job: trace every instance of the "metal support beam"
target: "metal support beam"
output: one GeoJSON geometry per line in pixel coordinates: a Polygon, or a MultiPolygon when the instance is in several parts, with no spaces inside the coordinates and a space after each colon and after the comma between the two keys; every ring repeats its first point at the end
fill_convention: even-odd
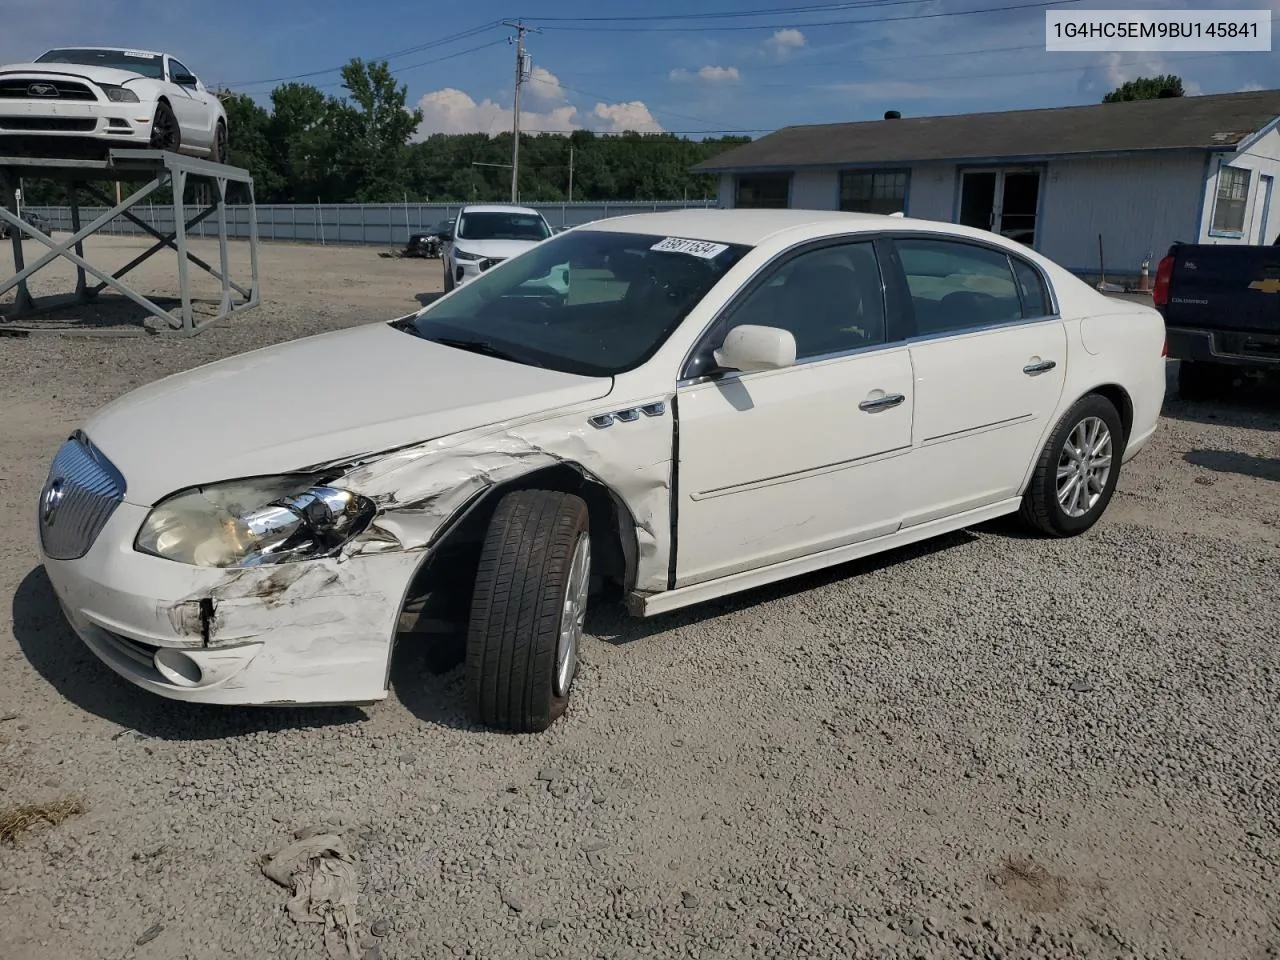
{"type": "Polygon", "coordinates": [[[0,319],[0,332],[119,336],[145,332],[138,328],[95,329],[69,326],[20,326],[13,321],[48,309],[30,296],[27,279],[59,258],[69,260],[76,268],[75,300],[83,304],[109,288],[165,322],[161,329],[146,328],[146,332],[187,337],[234,313],[260,305],[257,220],[251,176],[246,170],[160,151],[111,150],[106,160],[76,160],[0,157],[0,186],[9,196],[0,207],[0,221],[14,227],[14,275],[0,282],[0,295],[17,287],[17,299],[8,316],[0,319]],[[72,221],[72,235],[61,244],[18,217],[10,185],[23,176],[61,181],[67,185],[72,221]],[[129,220],[158,241],[123,267],[111,273],[88,262],[83,243],[119,217],[129,220]],[[176,251],[179,311],[176,316],[125,283],[122,278],[159,251],[169,249],[176,251]],[[231,279],[226,203],[228,183],[244,183],[249,194],[251,280],[248,289],[231,279]],[[136,205],[163,187],[172,187],[175,230],[166,235],[131,211],[136,205]],[[216,213],[218,228],[219,269],[215,268],[189,249],[188,231],[216,213]],[[189,264],[194,264],[220,282],[220,294],[217,300],[193,297],[189,264]],[[141,183],[127,198],[110,205],[95,183],[141,183]],[[85,227],[81,225],[80,190],[109,208],[85,227]],[[199,195],[212,201],[190,219],[186,215],[187,183],[200,184],[199,195]],[[42,243],[49,250],[29,266],[23,260],[22,237],[42,243]],[[215,317],[197,320],[194,304],[198,302],[216,303],[215,317]],[[99,281],[90,287],[86,273],[99,281]]]}

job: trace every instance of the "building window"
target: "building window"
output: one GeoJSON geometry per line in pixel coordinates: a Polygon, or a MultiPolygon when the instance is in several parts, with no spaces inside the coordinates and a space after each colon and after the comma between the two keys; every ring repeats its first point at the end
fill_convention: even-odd
{"type": "Polygon", "coordinates": [[[1224,166],[1219,169],[1216,199],[1210,232],[1217,233],[1242,233],[1244,228],[1250,181],[1251,170],[1224,166]]]}
{"type": "Polygon", "coordinates": [[[882,171],[845,171],[840,174],[840,210],[848,212],[887,214],[905,212],[905,201],[908,173],[904,170],[886,170],[882,171]]]}
{"type": "Polygon", "coordinates": [[[736,185],[735,206],[739,208],[787,208],[790,189],[790,176],[785,174],[760,176],[741,176],[737,178],[736,185]]]}

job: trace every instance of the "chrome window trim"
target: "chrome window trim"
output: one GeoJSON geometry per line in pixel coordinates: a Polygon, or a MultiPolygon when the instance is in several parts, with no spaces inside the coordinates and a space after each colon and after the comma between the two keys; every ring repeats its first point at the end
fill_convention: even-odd
{"type": "Polygon", "coordinates": [[[820,363],[825,363],[848,359],[879,352],[907,349],[910,344],[910,339],[899,339],[888,342],[820,355],[800,360],[790,366],[758,371],[729,371],[715,375],[705,375],[677,380],[677,390],[710,382],[721,383],[730,382],[783,372],[820,363]]]}
{"type": "MultiPolygon", "coordinates": [[[[980,239],[916,229],[894,230],[833,235],[802,242],[776,254],[755,270],[698,334],[680,362],[676,388],[685,387],[708,380],[740,379],[744,374],[738,372],[686,378],[685,373],[710,334],[723,319],[755,290],[761,277],[787,261],[810,251],[849,243],[887,241],[894,243],[900,239],[930,240],[977,247],[1006,257],[1009,261],[1011,277],[1016,287],[1018,283],[1013,261],[1021,262],[1035,272],[1043,286],[1051,313],[1041,316],[975,326],[933,334],[913,335],[881,344],[823,356],[801,359],[787,369],[906,344],[923,343],[985,331],[1062,320],[1060,299],[1047,271],[1034,261],[1001,245],[980,239]]],[[[886,334],[890,324],[888,284],[884,259],[876,252],[881,278],[881,289],[885,307],[886,334]]],[[[900,265],[896,268],[905,283],[905,274],[900,265]]],[[[914,315],[910,322],[914,330],[914,315]]]]}
{"type": "MultiPolygon", "coordinates": [[[[692,361],[713,331],[730,313],[744,302],[762,286],[761,280],[790,261],[813,251],[856,243],[872,244],[880,276],[880,288],[885,317],[886,337],[889,329],[890,317],[885,270],[878,252],[873,247],[880,234],[859,233],[827,236],[803,241],[772,256],[749,276],[705,325],[693,342],[680,363],[677,387],[706,379],[724,380],[731,375],[727,373],[711,377],[685,377],[686,372],[692,361]]],[[[899,339],[867,347],[809,358],[798,358],[792,367],[798,367],[855,353],[899,345],[905,341],[899,339]]],[[[742,374],[735,371],[735,378],[742,374]]]]}

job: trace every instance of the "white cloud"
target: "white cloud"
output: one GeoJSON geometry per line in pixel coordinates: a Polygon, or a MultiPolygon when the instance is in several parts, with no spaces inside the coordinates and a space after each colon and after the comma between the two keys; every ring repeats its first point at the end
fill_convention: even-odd
{"type": "Polygon", "coordinates": [[[625,103],[611,104],[597,103],[593,111],[593,119],[605,126],[593,122],[590,128],[605,132],[618,132],[631,131],[650,133],[662,132],[663,128],[652,115],[646,105],[639,100],[625,103]]]}
{"type": "Polygon", "coordinates": [[[559,79],[548,70],[540,66],[534,66],[530,73],[529,84],[526,88],[534,99],[552,102],[565,102],[567,98],[566,92],[559,79]]]}
{"type": "Polygon", "coordinates": [[[727,67],[707,65],[694,72],[681,68],[672,69],[669,75],[671,80],[680,82],[698,79],[711,83],[738,82],[741,78],[739,69],[733,66],[727,67]]]}
{"type": "MultiPolygon", "coordinates": [[[[455,88],[446,88],[425,94],[416,104],[423,114],[423,120],[413,138],[418,141],[437,133],[485,133],[492,136],[511,130],[513,117],[511,109],[487,98],[479,102],[463,91],[455,88]]],[[[566,133],[576,129],[591,129],[599,132],[614,133],[632,130],[642,132],[661,132],[662,128],[642,101],[608,104],[599,101],[589,114],[583,115],[576,106],[566,103],[545,111],[521,109],[521,129],[528,131],[566,133]]]]}
{"type": "Polygon", "coordinates": [[[794,28],[778,29],[765,44],[780,56],[784,56],[805,46],[808,41],[802,31],[794,28]]]}

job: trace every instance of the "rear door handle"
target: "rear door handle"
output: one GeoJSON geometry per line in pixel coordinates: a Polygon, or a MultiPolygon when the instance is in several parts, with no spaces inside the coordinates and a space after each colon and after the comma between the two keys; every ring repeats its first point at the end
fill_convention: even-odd
{"type": "Polygon", "coordinates": [[[865,412],[876,412],[898,406],[904,402],[906,396],[899,394],[890,394],[882,397],[871,400],[865,400],[859,404],[859,409],[865,412]]]}
{"type": "Polygon", "coordinates": [[[1024,374],[1033,375],[1049,371],[1056,367],[1056,361],[1048,360],[1030,364],[1023,367],[1024,374]]]}

